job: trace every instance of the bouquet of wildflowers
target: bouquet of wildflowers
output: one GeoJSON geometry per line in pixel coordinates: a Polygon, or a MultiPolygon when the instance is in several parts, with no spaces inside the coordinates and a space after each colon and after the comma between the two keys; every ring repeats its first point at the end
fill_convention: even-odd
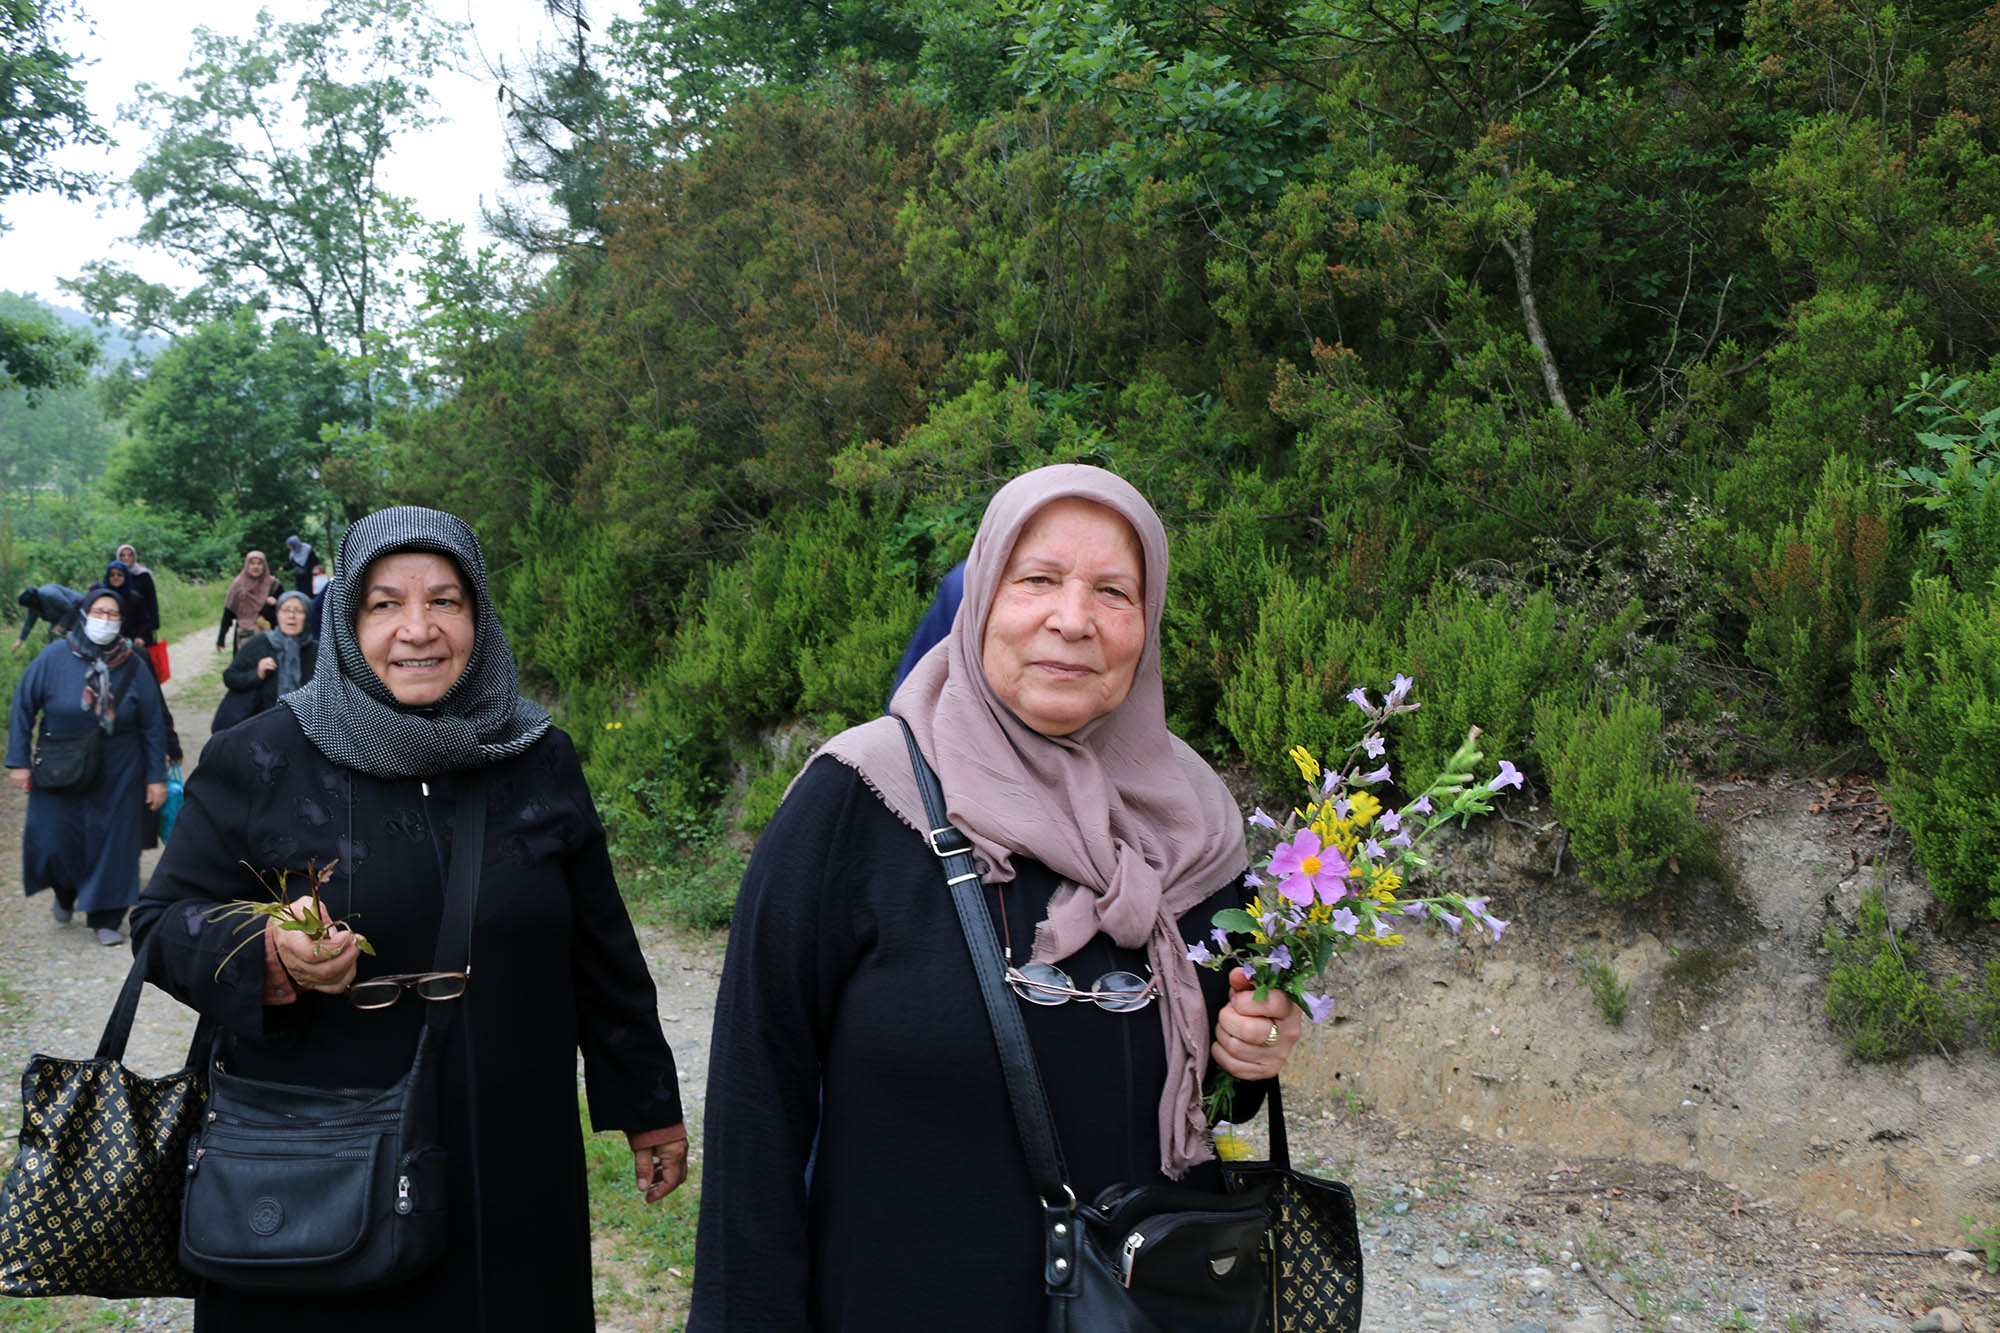
{"type": "MultiPolygon", "coordinates": [[[[1386,696],[1376,703],[1362,687],[1347,695],[1367,720],[1363,736],[1329,769],[1301,745],[1289,752],[1311,794],[1282,824],[1258,808],[1248,822],[1277,839],[1244,882],[1258,893],[1245,909],[1225,909],[1213,918],[1215,948],[1199,942],[1188,949],[1192,962],[1216,969],[1242,967],[1248,972],[1260,1002],[1275,988],[1290,996],[1316,1025],[1331,1017],[1335,999],[1315,989],[1333,957],[1360,944],[1392,946],[1404,943],[1400,930],[1414,923],[1438,923],[1456,934],[1468,917],[1498,940],[1508,924],[1489,913],[1486,900],[1453,893],[1403,897],[1406,873],[1426,865],[1421,849],[1440,827],[1491,811],[1497,793],[1524,780],[1512,762],[1501,760],[1496,775],[1481,782],[1475,772],[1482,759],[1475,727],[1437,776],[1403,807],[1393,810],[1364,788],[1392,782],[1383,730],[1390,718],[1420,706],[1409,698],[1412,680],[1398,674],[1386,696]]],[[[1222,1073],[1206,1107],[1211,1120],[1227,1119],[1235,1079],[1222,1073]]]]}

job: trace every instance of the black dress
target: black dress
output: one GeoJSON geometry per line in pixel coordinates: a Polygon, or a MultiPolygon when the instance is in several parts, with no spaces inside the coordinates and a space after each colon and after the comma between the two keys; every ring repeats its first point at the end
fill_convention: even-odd
{"type": "MultiPolygon", "coordinates": [[[[939,862],[848,765],[822,758],[808,768],[760,839],[738,900],[716,1017],[704,1127],[703,1189],[691,1331],[954,1329],[1015,1333],[1044,1327],[1039,1217],[986,1015],[939,862]]],[[[1074,1002],[1053,1008],[1022,1004],[1076,1192],[1086,1200],[1111,1182],[1159,1182],[1158,1106],[1166,1071],[1159,1006],[1123,1015],[1074,1002]]],[[[1018,878],[1003,891],[1016,962],[1024,960],[1057,878],[1040,863],[1016,859],[1018,878]]],[[[1099,936],[1061,967],[1081,989],[1109,970],[1144,971],[1144,956],[1099,936]]],[[[1242,902],[1234,882],[1182,917],[1188,941],[1206,938],[1214,911],[1242,902]]],[[[1228,997],[1221,972],[1200,972],[1212,1019],[1228,997]]],[[[1219,1190],[1219,1172],[1212,1162],[1191,1169],[1184,1184],[1219,1190]]],[[[1239,1115],[1254,1109],[1265,1085],[1249,1083],[1239,1094],[1239,1115]]]]}
{"type": "MultiPolygon", "coordinates": [[[[451,1158],[451,1242],[441,1267],[401,1286],[373,1293],[277,1298],[209,1287],[196,1301],[197,1330],[476,1330],[482,1285],[487,1329],[532,1331],[592,1328],[588,1211],[576,1084],[577,1050],[583,1050],[591,1121],[596,1130],[653,1130],[682,1122],[674,1064],[659,1025],[655,990],[614,880],[603,834],[568,736],[553,728],[525,752],[490,767],[486,841],[471,951],[471,983],[445,1049],[443,1122],[451,1158]]],[[[361,976],[431,970],[460,776],[388,781],[334,767],[303,734],[290,708],[277,707],[211,740],[187,786],[185,806],[132,922],[136,941],[158,932],[165,948],[151,979],[238,1034],[236,1068],[251,1076],[322,1086],[387,1086],[408,1067],[424,1003],[411,997],[386,1010],[360,1011],[339,997],[307,993],[294,1005],[265,1007],[262,942],[231,954],[243,927],[211,914],[218,901],[263,895],[245,866],[298,868],[340,860],[324,901],[370,939],[379,955],[361,960],[361,976]]]]}

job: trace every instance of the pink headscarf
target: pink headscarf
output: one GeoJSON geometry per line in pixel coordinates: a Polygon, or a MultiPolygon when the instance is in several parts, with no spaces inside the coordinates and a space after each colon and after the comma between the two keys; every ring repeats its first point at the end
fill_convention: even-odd
{"type": "MultiPolygon", "coordinates": [[[[1244,869],[1246,857],[1241,816],[1218,775],[1166,727],[1158,641],[1168,570],[1166,531],[1149,504],[1129,483],[1099,468],[1062,464],[1027,473],[1002,487],[986,510],[968,558],[962,603],[949,635],[920,660],[891,700],[891,713],[906,720],[941,781],[951,822],[971,839],[993,883],[1012,880],[1016,855],[1040,860],[1063,879],[1036,934],[1032,957],[1039,962],[1067,959],[1101,931],[1123,947],[1145,949],[1160,986],[1169,1071],[1159,1113],[1163,1171],[1172,1178],[1210,1156],[1200,1088],[1211,1038],[1197,973],[1187,958],[1177,919],[1244,869]],[[982,666],[984,627],[1002,575],[1022,529],[1041,508],[1064,497],[1086,499],[1119,513],[1137,534],[1144,561],[1145,642],[1129,693],[1117,708],[1065,737],[1043,736],[1015,717],[994,693],[982,666]]],[[[839,734],[820,751],[854,767],[899,818],[920,832],[928,824],[900,731],[893,718],[882,718],[839,734]]]]}

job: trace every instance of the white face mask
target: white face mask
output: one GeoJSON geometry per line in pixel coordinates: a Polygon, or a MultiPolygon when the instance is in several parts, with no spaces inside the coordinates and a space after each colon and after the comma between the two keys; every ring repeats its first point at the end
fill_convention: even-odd
{"type": "Polygon", "coordinates": [[[93,642],[99,645],[106,645],[119,637],[122,627],[122,622],[98,617],[87,617],[85,621],[85,635],[93,642]]]}

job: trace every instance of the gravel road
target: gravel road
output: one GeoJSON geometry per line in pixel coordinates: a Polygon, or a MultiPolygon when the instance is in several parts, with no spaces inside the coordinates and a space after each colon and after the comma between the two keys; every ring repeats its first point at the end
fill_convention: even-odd
{"type": "MultiPolygon", "coordinates": [[[[1701,1175],[1619,1159],[1565,1159],[1558,1145],[1529,1147],[1441,1135],[1390,1122],[1333,1094],[1297,1087],[1290,1096],[1297,1166],[1351,1181],[1361,1202],[1367,1273],[1365,1325],[1372,1333],[1608,1333],[1612,1330],[1774,1329],[1850,1333],[2000,1333],[2000,1279],[1907,1239],[1848,1230],[1747,1197],[1701,1175]]],[[[98,946],[81,924],[54,925],[46,895],[25,899],[14,858],[26,800],[9,786],[0,798],[0,1069],[20,1070],[32,1052],[89,1053],[130,961],[128,950],[98,946]]],[[[721,937],[647,928],[641,936],[660,988],[662,1019],[679,1061],[687,1107],[698,1143],[721,937]]],[[[174,677],[167,686],[190,756],[197,754],[219,691],[219,659],[198,634],[172,646],[174,677]]],[[[157,992],[148,993],[126,1058],[143,1073],[178,1068],[193,1030],[192,1014],[157,992]]],[[[192,1326],[188,1302],[120,1302],[125,1327],[179,1331],[192,1326]]],[[[99,1326],[98,1302],[65,1302],[75,1318],[36,1327],[99,1326]]],[[[18,1094],[10,1079],[0,1086],[0,1126],[18,1124],[18,1094]]],[[[663,1311],[628,1327],[678,1328],[677,1311],[663,1311]]],[[[14,1324],[15,1313],[0,1309],[0,1328],[14,1324]]],[[[1340,1040],[1338,1027],[1313,1039],[1340,1040]]]]}

